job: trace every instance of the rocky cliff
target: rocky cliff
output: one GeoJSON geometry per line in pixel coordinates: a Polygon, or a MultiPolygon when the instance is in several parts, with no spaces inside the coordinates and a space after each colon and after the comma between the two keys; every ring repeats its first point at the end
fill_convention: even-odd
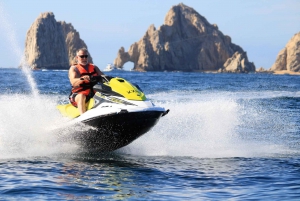
{"type": "Polygon", "coordinates": [[[165,17],[164,24],[157,29],[152,24],[148,29],[143,37],[139,41],[132,44],[127,53],[122,46],[118,52],[117,58],[114,61],[114,65],[121,68],[126,62],[130,61],[134,63],[134,70],[141,71],[209,71],[232,72],[251,72],[256,70],[254,64],[248,61],[247,55],[240,46],[233,44],[230,37],[225,35],[218,29],[217,25],[212,25],[202,16],[193,9],[181,3],[181,4],[172,7],[165,17]]]}
{"type": "MultiPolygon", "coordinates": [[[[76,55],[76,51],[81,48],[87,48],[87,46],[84,41],[80,38],[80,34],[74,28],[71,23],[67,23],[63,21],[62,22],[58,22],[61,24],[63,31],[66,45],[68,54],[69,63],[72,64],[77,62],[74,59],[76,55]]],[[[93,63],[92,57],[91,56],[88,58],[89,62],[93,63]]]]}
{"type": "Polygon", "coordinates": [[[87,47],[83,40],[80,39],[79,34],[72,25],[64,22],[56,21],[53,12],[47,12],[45,13],[41,13],[40,15],[31,26],[28,31],[26,36],[25,47],[25,58],[29,66],[34,69],[44,68],[47,69],[68,69],[70,64],[73,63],[73,60],[76,54],[76,49],[83,47],[87,48],[87,47]]]}
{"type": "Polygon", "coordinates": [[[275,62],[271,68],[270,67],[270,71],[281,71],[300,72],[300,32],[296,34],[295,34],[286,45],[279,53],[275,62]]]}

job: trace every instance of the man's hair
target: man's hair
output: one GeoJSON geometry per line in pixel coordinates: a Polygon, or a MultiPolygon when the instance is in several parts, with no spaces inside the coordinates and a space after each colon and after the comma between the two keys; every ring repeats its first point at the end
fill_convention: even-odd
{"type": "Polygon", "coordinates": [[[89,53],[87,49],[85,48],[81,48],[77,50],[76,54],[77,56],[80,51],[84,52],[88,54],[89,53]]]}

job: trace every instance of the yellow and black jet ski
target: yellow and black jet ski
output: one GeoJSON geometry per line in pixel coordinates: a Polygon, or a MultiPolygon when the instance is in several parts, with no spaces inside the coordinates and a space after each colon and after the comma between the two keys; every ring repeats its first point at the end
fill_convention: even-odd
{"type": "Polygon", "coordinates": [[[112,151],[118,149],[127,145],[150,130],[159,121],[160,117],[165,116],[169,111],[164,108],[156,106],[149,100],[146,97],[138,85],[134,85],[122,78],[118,77],[113,77],[98,76],[90,78],[97,82],[93,87],[95,94],[86,105],[87,110],[84,114],[80,115],[78,109],[71,104],[59,105],[57,107],[61,113],[63,115],[70,118],[73,123],[83,123],[89,125],[91,129],[75,132],[72,138],[85,147],[95,149],[102,151],[112,151]]]}

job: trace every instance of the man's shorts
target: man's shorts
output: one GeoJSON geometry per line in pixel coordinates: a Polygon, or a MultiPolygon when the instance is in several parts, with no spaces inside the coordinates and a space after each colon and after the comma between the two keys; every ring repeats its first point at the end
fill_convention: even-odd
{"type": "MultiPolygon", "coordinates": [[[[75,107],[77,107],[77,102],[76,104],[75,99],[78,94],[79,93],[72,93],[69,97],[70,103],[75,107]]],[[[86,104],[91,98],[91,95],[87,95],[89,96],[86,96],[86,102],[85,100],[86,104]]]]}
{"type": "Polygon", "coordinates": [[[77,103],[75,101],[75,97],[79,94],[77,93],[72,93],[69,97],[70,103],[75,107],[77,107],[77,103]]]}

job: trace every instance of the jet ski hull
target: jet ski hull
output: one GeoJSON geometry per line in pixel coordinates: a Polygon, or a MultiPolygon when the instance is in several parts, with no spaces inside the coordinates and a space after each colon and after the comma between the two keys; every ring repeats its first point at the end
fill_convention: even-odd
{"type": "Polygon", "coordinates": [[[81,122],[93,127],[87,131],[81,132],[77,132],[73,135],[73,139],[82,146],[87,149],[95,149],[99,151],[113,151],[129,144],[150,130],[158,121],[160,117],[164,115],[164,111],[150,111],[132,112],[122,111],[119,113],[109,114],[92,118],[81,122]]]}

